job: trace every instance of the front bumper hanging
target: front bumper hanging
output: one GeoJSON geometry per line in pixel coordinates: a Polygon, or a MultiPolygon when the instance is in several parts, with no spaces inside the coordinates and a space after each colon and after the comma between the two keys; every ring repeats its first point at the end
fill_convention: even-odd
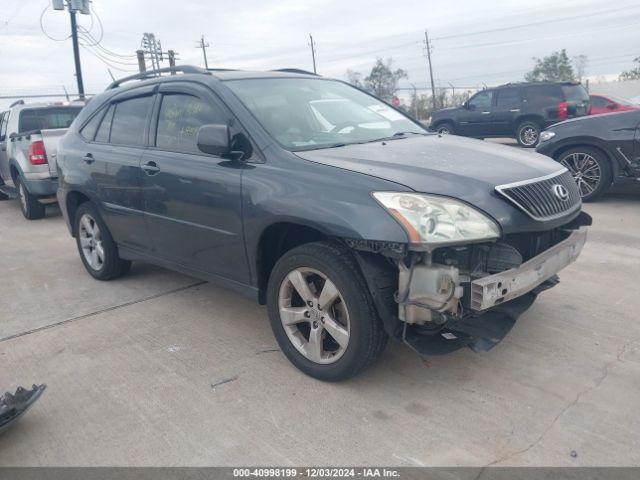
{"type": "Polygon", "coordinates": [[[517,298],[531,291],[554,276],[561,270],[575,261],[583,249],[587,236],[587,228],[581,228],[572,232],[569,237],[540,254],[524,263],[520,267],[511,269],[475,280],[471,284],[471,309],[478,312],[482,311],[517,298]]]}

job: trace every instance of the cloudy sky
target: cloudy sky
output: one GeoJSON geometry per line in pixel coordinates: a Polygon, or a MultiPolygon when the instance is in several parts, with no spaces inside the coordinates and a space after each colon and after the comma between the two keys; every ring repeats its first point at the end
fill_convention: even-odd
{"type": "MultiPolygon", "coordinates": [[[[587,74],[592,77],[616,74],[632,66],[632,59],[640,55],[640,2],[633,0],[606,2],[599,0],[538,0],[532,3],[516,0],[237,0],[93,0],[96,15],[81,17],[81,24],[96,37],[102,37],[100,47],[85,45],[81,51],[86,90],[91,93],[101,91],[110,80],[107,68],[117,77],[136,70],[133,54],[139,47],[143,32],[154,32],[164,48],[179,52],[179,63],[202,64],[202,52],[195,46],[202,33],[211,46],[208,50],[210,66],[247,69],[269,69],[287,67],[312,68],[308,34],[312,33],[316,42],[318,71],[326,76],[345,77],[347,69],[367,72],[377,57],[392,57],[396,66],[406,69],[410,75],[404,86],[426,87],[429,83],[423,42],[425,27],[433,41],[434,82],[440,86],[472,87],[520,80],[532,64],[532,57],[543,56],[557,49],[566,48],[570,56],[588,55],[587,74]],[[98,16],[105,31],[102,36],[98,16]]],[[[63,84],[72,92],[76,91],[71,47],[68,14],[47,9],[50,0],[0,0],[0,95],[61,92],[63,84]]]]}

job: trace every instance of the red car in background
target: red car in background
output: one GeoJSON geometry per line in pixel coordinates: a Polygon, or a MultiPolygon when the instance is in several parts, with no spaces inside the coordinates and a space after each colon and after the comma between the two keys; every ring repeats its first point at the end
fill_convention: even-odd
{"type": "Polygon", "coordinates": [[[624,111],[640,109],[640,105],[634,104],[627,100],[613,96],[597,95],[590,95],[591,115],[624,111]]]}

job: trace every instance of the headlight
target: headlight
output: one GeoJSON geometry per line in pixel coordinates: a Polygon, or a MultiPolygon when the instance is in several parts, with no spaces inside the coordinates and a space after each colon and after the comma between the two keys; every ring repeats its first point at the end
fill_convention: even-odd
{"type": "Polygon", "coordinates": [[[494,239],[500,237],[500,230],[494,221],[482,213],[468,205],[452,198],[432,195],[397,192],[374,192],[372,196],[392,215],[401,223],[408,235],[410,243],[414,245],[434,245],[458,243],[494,239]]]}
{"type": "Polygon", "coordinates": [[[543,131],[540,135],[540,142],[544,142],[549,140],[553,138],[556,134],[555,132],[551,131],[543,131]]]}

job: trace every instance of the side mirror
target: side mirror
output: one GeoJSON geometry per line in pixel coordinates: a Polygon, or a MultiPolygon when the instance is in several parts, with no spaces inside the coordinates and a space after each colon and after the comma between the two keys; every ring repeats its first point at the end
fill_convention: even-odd
{"type": "Polygon", "coordinates": [[[469,109],[469,102],[467,101],[465,101],[462,105],[463,108],[465,109],[469,109]]]}
{"type": "Polygon", "coordinates": [[[198,148],[205,153],[217,156],[224,156],[231,153],[231,144],[230,131],[228,125],[218,124],[207,124],[209,125],[204,125],[199,128],[196,139],[198,148]]]}
{"type": "Polygon", "coordinates": [[[5,142],[6,138],[6,135],[0,135],[0,142],[5,142]]]}
{"type": "Polygon", "coordinates": [[[606,105],[606,108],[610,110],[614,110],[616,109],[616,105],[612,103],[610,103],[606,105]]]}

